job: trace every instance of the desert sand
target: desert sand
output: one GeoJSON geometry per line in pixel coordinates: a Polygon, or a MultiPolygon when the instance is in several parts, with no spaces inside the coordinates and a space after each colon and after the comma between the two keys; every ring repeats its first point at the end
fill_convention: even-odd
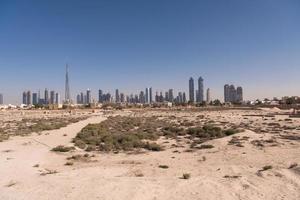
{"type": "MultiPolygon", "coordinates": [[[[300,140],[292,140],[281,138],[282,135],[300,136],[300,119],[296,118],[291,121],[284,121],[289,117],[277,110],[258,110],[195,111],[191,112],[151,110],[137,113],[142,116],[171,116],[192,120],[197,120],[196,116],[203,115],[205,119],[217,122],[229,122],[238,126],[247,124],[243,132],[230,136],[205,142],[214,146],[214,148],[191,151],[187,151],[188,145],[183,141],[168,140],[163,138],[159,141],[165,146],[165,150],[158,152],[144,152],[131,154],[123,152],[117,153],[89,152],[90,158],[85,160],[75,161],[73,166],[66,166],[67,157],[80,154],[84,155],[86,152],[78,148],[74,151],[63,153],[52,152],[51,149],[59,145],[73,146],[72,140],[81,129],[90,123],[99,123],[111,115],[136,115],[135,111],[114,111],[109,114],[98,111],[94,113],[88,113],[88,118],[56,130],[44,131],[40,134],[33,133],[27,136],[14,136],[0,143],[0,199],[6,200],[33,199],[43,200],[50,199],[79,199],[122,200],[126,199],[139,200],[189,200],[226,199],[230,200],[247,199],[279,199],[296,200],[300,199],[300,169],[295,165],[300,163],[300,140]],[[282,126],[293,126],[293,129],[272,130],[266,125],[275,121],[282,126]],[[228,145],[233,138],[243,138],[241,146],[228,145]],[[183,173],[188,173],[191,177],[187,180],[182,178],[183,173]],[[269,115],[274,113],[275,117],[253,116],[244,115],[269,115]],[[261,141],[264,145],[255,145],[254,140],[261,141]],[[259,171],[265,166],[273,167],[264,171],[259,171]],[[167,165],[168,169],[160,168],[159,165],[167,165]],[[259,127],[260,131],[254,130],[259,127]],[[263,142],[272,140],[273,142],[263,142]]],[[[1,120],[8,116],[9,111],[5,111],[1,120]]]]}

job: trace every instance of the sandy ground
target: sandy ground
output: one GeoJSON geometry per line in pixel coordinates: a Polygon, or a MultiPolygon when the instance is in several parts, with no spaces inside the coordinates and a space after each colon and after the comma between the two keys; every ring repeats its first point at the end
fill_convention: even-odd
{"type": "MultiPolygon", "coordinates": [[[[0,143],[0,199],[37,199],[41,200],[52,199],[86,199],[119,200],[129,199],[138,200],[177,200],[187,199],[191,200],[208,199],[271,199],[300,199],[300,171],[288,169],[291,164],[300,162],[300,141],[294,141],[278,140],[278,145],[261,148],[255,147],[250,141],[257,139],[269,139],[275,134],[265,133],[257,133],[247,130],[234,136],[248,136],[250,140],[244,142],[242,147],[227,144],[232,136],[207,142],[216,148],[188,152],[185,144],[177,143],[178,147],[170,147],[175,141],[169,141],[165,145],[169,147],[165,151],[157,152],[149,152],[138,154],[114,154],[94,153],[95,157],[88,162],[77,162],[72,166],[65,166],[66,158],[71,155],[85,153],[78,149],[74,152],[64,153],[54,153],[49,150],[58,145],[73,145],[71,141],[81,129],[89,123],[98,123],[106,118],[101,114],[94,114],[88,119],[70,125],[59,130],[47,131],[40,135],[35,134],[25,137],[14,137],[7,141],[0,143]],[[266,165],[272,165],[273,169],[262,172],[259,176],[256,172],[266,165]],[[187,180],[181,178],[184,172],[191,174],[191,178],[187,180]],[[54,170],[58,173],[44,175],[40,174],[54,170]],[[168,165],[168,169],[159,168],[159,165],[168,165]],[[225,178],[225,176],[237,176],[234,178],[225,178]]],[[[244,119],[239,111],[222,113],[218,112],[206,113],[204,114],[215,120],[228,120],[239,124],[243,120],[251,120],[255,123],[259,123],[257,118],[244,119]]],[[[296,119],[293,123],[298,126],[300,122],[296,119]]]]}

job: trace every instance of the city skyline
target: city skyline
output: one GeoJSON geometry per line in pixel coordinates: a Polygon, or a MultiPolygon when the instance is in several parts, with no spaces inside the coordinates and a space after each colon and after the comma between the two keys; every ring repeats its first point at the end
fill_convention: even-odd
{"type": "MultiPolygon", "coordinates": [[[[65,63],[70,64],[70,93],[74,102],[78,92],[90,88],[95,99],[100,88],[113,94],[116,88],[128,94],[143,90],[152,85],[154,95],[157,89],[164,91],[173,88],[175,93],[184,91],[188,97],[188,86],[185,82],[189,76],[197,79],[200,75],[205,79],[205,88],[210,87],[213,98],[223,100],[224,84],[242,85],[245,91],[244,100],[300,95],[299,85],[300,63],[299,56],[300,44],[298,23],[300,19],[300,3],[292,0],[282,1],[226,1],[191,1],[187,4],[180,1],[157,1],[145,2],[129,1],[116,3],[101,1],[90,1],[88,5],[79,1],[72,1],[72,9],[69,5],[70,1],[53,1],[39,2],[30,0],[25,2],[15,1],[0,1],[0,24],[2,28],[0,35],[0,67],[1,71],[0,84],[0,92],[4,95],[4,103],[21,104],[20,95],[24,91],[36,91],[50,88],[58,92],[64,101],[65,80],[62,76],[65,72],[65,63]]],[[[199,87],[195,83],[195,90],[199,87]]]]}

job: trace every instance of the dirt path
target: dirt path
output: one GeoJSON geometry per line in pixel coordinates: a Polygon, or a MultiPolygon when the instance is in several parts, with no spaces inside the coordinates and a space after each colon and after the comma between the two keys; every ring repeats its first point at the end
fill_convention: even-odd
{"type": "MultiPolygon", "coordinates": [[[[67,126],[58,130],[46,131],[41,135],[33,134],[32,136],[24,137],[14,137],[7,141],[0,143],[0,199],[32,199],[32,191],[38,190],[38,188],[42,188],[46,190],[51,190],[51,188],[43,188],[42,185],[46,186],[48,177],[42,177],[39,175],[47,170],[55,170],[60,171],[65,162],[65,157],[49,151],[54,147],[60,145],[71,145],[71,141],[81,129],[90,123],[98,123],[106,119],[101,115],[99,116],[94,116],[87,119],[67,126]],[[40,167],[32,167],[37,165],[40,167]]],[[[36,195],[33,199],[40,199],[36,195]]]]}

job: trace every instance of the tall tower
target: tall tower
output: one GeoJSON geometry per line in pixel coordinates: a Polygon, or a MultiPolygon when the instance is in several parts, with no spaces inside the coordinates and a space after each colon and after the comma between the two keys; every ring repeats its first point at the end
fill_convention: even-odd
{"type": "Polygon", "coordinates": [[[243,88],[241,87],[237,87],[237,99],[236,99],[238,103],[241,103],[243,100],[243,88]]]}
{"type": "Polygon", "coordinates": [[[66,104],[70,104],[71,103],[70,92],[69,80],[69,76],[68,71],[69,73],[69,67],[67,63],[66,65],[66,70],[65,85],[65,102],[66,104]]]}
{"type": "Polygon", "coordinates": [[[149,90],[147,87],[145,90],[145,102],[146,104],[149,103],[149,90]]]}
{"type": "Polygon", "coordinates": [[[227,84],[225,85],[224,86],[224,101],[225,103],[230,102],[230,96],[229,85],[227,84]]]}
{"type": "Polygon", "coordinates": [[[198,102],[202,103],[204,100],[204,88],[203,83],[204,79],[201,77],[199,77],[198,82],[198,102]]]}
{"type": "Polygon", "coordinates": [[[194,95],[195,95],[194,86],[194,79],[191,77],[189,81],[189,100],[192,104],[195,100],[194,95]]]}
{"type": "Polygon", "coordinates": [[[3,103],[3,94],[0,94],[0,105],[4,104],[3,103]]]}
{"type": "Polygon", "coordinates": [[[86,98],[86,104],[88,104],[92,103],[91,94],[91,90],[89,89],[87,89],[86,98]]]}
{"type": "Polygon", "coordinates": [[[210,88],[208,88],[206,94],[206,101],[208,105],[211,101],[210,92],[210,88]]]}
{"type": "Polygon", "coordinates": [[[153,102],[152,95],[152,87],[150,87],[149,90],[149,102],[152,103],[153,102]]]}
{"type": "Polygon", "coordinates": [[[120,90],[116,89],[115,94],[115,102],[118,103],[120,102],[120,98],[119,91],[120,90]]]}

